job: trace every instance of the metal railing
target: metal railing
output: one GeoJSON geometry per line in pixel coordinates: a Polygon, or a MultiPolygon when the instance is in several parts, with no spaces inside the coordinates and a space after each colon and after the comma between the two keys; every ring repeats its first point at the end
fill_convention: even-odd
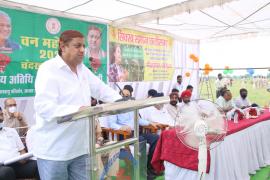
{"type": "Polygon", "coordinates": [[[155,98],[150,98],[142,100],[135,100],[118,102],[105,104],[99,105],[101,106],[89,107],[80,111],[60,117],[57,117],[56,119],[58,123],[62,123],[66,122],[75,121],[82,119],[88,118],[89,120],[89,135],[89,144],[90,168],[91,166],[90,173],[90,179],[93,180],[97,179],[97,164],[96,155],[116,148],[132,144],[134,144],[134,155],[136,160],[138,160],[138,166],[135,171],[135,179],[140,179],[139,156],[140,156],[139,149],[139,129],[138,114],[138,110],[144,108],[155,105],[169,103],[169,97],[159,97],[155,98]],[[95,120],[97,117],[118,114],[127,112],[134,111],[135,115],[134,116],[134,137],[130,138],[126,140],[107,145],[97,148],[96,147],[95,120]]]}

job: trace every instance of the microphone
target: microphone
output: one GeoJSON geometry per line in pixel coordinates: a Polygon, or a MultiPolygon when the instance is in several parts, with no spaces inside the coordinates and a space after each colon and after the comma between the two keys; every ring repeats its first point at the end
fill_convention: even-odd
{"type": "MultiPolygon", "coordinates": [[[[115,102],[120,101],[132,99],[131,100],[136,99],[132,97],[127,97],[123,96],[123,92],[122,88],[118,85],[116,81],[110,81],[113,79],[106,73],[104,73],[104,69],[102,69],[101,72],[106,75],[106,77],[110,80],[108,81],[113,82],[114,85],[119,89],[120,93],[120,94],[123,98],[120,99],[115,102]]],[[[93,70],[96,72],[98,68],[101,68],[101,62],[98,67],[94,67],[92,66],[96,64],[91,62],[95,61],[94,60],[94,58],[93,57],[89,57],[90,67],[87,68],[92,71],[93,70]]]]}

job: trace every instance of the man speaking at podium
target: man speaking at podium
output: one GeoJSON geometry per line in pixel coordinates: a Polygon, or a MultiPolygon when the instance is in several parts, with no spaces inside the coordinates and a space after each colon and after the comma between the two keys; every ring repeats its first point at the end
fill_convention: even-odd
{"type": "Polygon", "coordinates": [[[87,162],[87,155],[89,151],[88,143],[89,139],[88,135],[89,131],[88,120],[82,120],[60,124],[57,123],[54,117],[62,116],[67,114],[76,112],[90,105],[91,100],[91,96],[105,102],[113,102],[121,97],[118,93],[105,84],[97,77],[82,63],[84,55],[85,47],[84,37],[80,32],[72,30],[66,30],[61,35],[59,41],[58,56],[43,63],[38,70],[35,85],[36,94],[34,104],[36,115],[36,122],[33,152],[37,159],[39,172],[42,180],[84,180],[89,179],[86,166],[87,162]]]}

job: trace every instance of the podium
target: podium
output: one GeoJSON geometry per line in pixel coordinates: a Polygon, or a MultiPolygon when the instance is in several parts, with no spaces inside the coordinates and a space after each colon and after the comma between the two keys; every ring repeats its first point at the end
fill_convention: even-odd
{"type": "Polygon", "coordinates": [[[102,177],[98,177],[97,154],[105,153],[110,151],[114,149],[120,148],[124,146],[128,146],[132,144],[134,145],[134,158],[136,162],[134,170],[134,179],[139,180],[137,179],[142,179],[140,175],[140,160],[141,155],[139,149],[139,122],[138,124],[139,115],[138,110],[144,108],[155,105],[160,104],[164,104],[169,103],[170,100],[169,97],[159,97],[155,98],[150,98],[142,100],[131,100],[112,103],[104,104],[98,106],[90,107],[80,111],[60,117],[56,117],[57,123],[65,123],[73,121],[84,120],[89,120],[89,167],[90,167],[89,171],[90,180],[102,179],[102,177]],[[134,111],[134,136],[128,139],[107,145],[97,148],[96,147],[95,121],[98,117],[111,115],[124,113],[134,111]]]}

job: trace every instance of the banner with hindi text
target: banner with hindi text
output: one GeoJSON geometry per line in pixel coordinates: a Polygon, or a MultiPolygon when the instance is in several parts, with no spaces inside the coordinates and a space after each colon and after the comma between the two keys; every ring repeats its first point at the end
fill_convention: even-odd
{"type": "Polygon", "coordinates": [[[34,13],[23,11],[0,7],[0,98],[13,97],[29,97],[34,96],[35,92],[34,87],[35,77],[39,67],[43,62],[56,56],[58,52],[58,41],[61,33],[66,30],[79,30],[85,37],[85,45],[86,45],[84,61],[85,65],[101,79],[105,82],[107,82],[107,25],[87,22],[77,20],[34,13]]]}
{"type": "Polygon", "coordinates": [[[136,31],[128,29],[120,29],[110,26],[109,31],[109,46],[110,50],[109,71],[109,81],[112,82],[139,81],[162,81],[171,80],[174,72],[173,67],[172,48],[173,44],[173,40],[171,37],[157,34],[153,34],[136,31]]]}

